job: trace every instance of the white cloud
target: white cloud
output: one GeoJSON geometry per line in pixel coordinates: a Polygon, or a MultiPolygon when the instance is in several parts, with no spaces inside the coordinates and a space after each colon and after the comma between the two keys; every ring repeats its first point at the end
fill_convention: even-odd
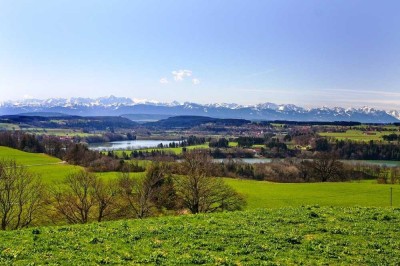
{"type": "Polygon", "coordinates": [[[176,71],[172,71],[172,75],[174,76],[174,80],[177,81],[184,81],[182,80],[186,77],[190,77],[192,75],[192,71],[190,70],[174,70],[176,71]]]}
{"type": "Polygon", "coordinates": [[[192,81],[193,85],[197,85],[200,84],[200,80],[196,78],[193,78],[192,81]]]}
{"type": "Polygon", "coordinates": [[[169,82],[167,78],[161,78],[159,82],[162,84],[168,84],[169,82]]]}
{"type": "Polygon", "coordinates": [[[33,96],[26,94],[22,96],[24,97],[22,98],[27,99],[33,99],[33,96]]]}

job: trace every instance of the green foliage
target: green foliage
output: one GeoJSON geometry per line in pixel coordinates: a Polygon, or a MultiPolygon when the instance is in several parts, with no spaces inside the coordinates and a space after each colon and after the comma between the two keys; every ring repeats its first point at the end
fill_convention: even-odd
{"type": "Polygon", "coordinates": [[[54,264],[85,265],[106,264],[193,265],[197,264],[216,265],[332,265],[340,264],[351,265],[394,265],[399,263],[400,252],[399,248],[400,240],[397,236],[400,217],[400,209],[360,208],[339,208],[310,206],[306,207],[213,214],[156,218],[140,220],[122,221],[58,227],[49,227],[9,232],[0,232],[0,264],[26,265],[30,264],[54,264]]]}

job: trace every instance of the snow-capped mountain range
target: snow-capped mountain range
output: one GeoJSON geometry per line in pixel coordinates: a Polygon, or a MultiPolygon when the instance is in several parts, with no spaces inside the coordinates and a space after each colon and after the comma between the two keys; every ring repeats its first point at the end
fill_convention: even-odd
{"type": "Polygon", "coordinates": [[[304,108],[291,104],[285,104],[263,103],[255,105],[242,105],[231,103],[200,104],[188,102],[180,103],[176,101],[170,103],[166,103],[122,97],[108,96],[110,97],[90,98],[72,98],[68,99],[60,98],[54,98],[41,100],[37,99],[26,99],[19,101],[9,101],[0,103],[0,115],[11,115],[25,113],[43,112],[60,113],[69,115],[92,116],[116,116],[130,114],[165,115],[175,116],[176,115],[197,115],[221,118],[240,118],[252,120],[280,120],[303,121],[355,121],[367,123],[387,123],[400,122],[400,112],[395,110],[390,111],[378,110],[370,107],[354,108],[346,108],[338,107],[330,108],[326,107],[316,108],[304,108]]]}

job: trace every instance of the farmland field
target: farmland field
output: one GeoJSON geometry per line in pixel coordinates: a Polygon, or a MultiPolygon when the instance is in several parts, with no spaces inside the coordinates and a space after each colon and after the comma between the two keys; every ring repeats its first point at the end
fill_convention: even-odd
{"type": "Polygon", "coordinates": [[[375,131],[367,132],[359,130],[348,130],[345,132],[326,132],[320,133],[318,134],[324,137],[332,137],[336,139],[342,140],[347,139],[357,141],[371,141],[369,140],[378,141],[383,141],[382,136],[384,135],[388,135],[392,133],[398,133],[398,131],[375,131]]]}
{"type": "Polygon", "coordinates": [[[350,208],[307,206],[303,207],[274,209],[270,210],[262,209],[250,211],[200,215],[191,215],[98,223],[82,225],[34,228],[18,231],[0,232],[0,263],[14,265],[41,264],[82,265],[112,264],[187,265],[203,264],[208,265],[311,265],[397,265],[400,261],[400,248],[399,229],[400,213],[399,209],[354,207],[350,208]]]}
{"type": "Polygon", "coordinates": [[[27,127],[29,128],[24,128],[24,131],[29,133],[40,134],[50,135],[62,137],[60,136],[64,136],[63,137],[67,136],[71,137],[76,136],[82,137],[93,136],[101,136],[101,134],[93,133],[85,133],[81,131],[83,130],[77,130],[65,128],[35,128],[27,127]]]}
{"type": "Polygon", "coordinates": [[[367,206],[386,207],[390,206],[390,189],[392,186],[393,200],[393,206],[400,207],[400,185],[388,185],[378,184],[374,181],[351,182],[303,183],[275,183],[263,181],[243,180],[226,178],[225,182],[244,195],[247,201],[247,209],[266,208],[278,208],[290,206],[293,207],[317,204],[323,206],[367,206]]]}

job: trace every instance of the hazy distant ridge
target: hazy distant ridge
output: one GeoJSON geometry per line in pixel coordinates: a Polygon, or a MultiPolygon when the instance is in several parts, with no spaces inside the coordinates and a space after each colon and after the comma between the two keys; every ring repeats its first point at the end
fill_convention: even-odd
{"type": "Polygon", "coordinates": [[[188,102],[182,103],[177,102],[167,103],[162,103],[154,101],[134,100],[126,97],[122,97],[108,96],[110,97],[90,98],[72,98],[68,99],[54,98],[42,100],[34,99],[27,99],[19,101],[9,101],[0,103],[0,115],[5,115],[36,112],[44,112],[59,113],[71,115],[96,116],[111,116],[133,114],[160,115],[167,115],[171,116],[182,115],[198,115],[219,118],[237,118],[253,120],[281,120],[304,121],[354,121],[368,123],[391,123],[400,121],[400,112],[395,110],[389,111],[379,110],[367,107],[357,108],[345,108],[337,107],[331,108],[325,107],[308,109],[291,104],[282,104],[266,103],[254,105],[245,105],[221,103],[209,104],[200,104],[188,102]]]}

